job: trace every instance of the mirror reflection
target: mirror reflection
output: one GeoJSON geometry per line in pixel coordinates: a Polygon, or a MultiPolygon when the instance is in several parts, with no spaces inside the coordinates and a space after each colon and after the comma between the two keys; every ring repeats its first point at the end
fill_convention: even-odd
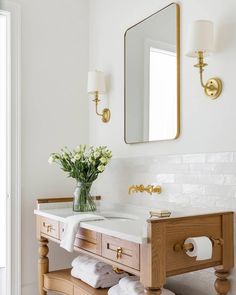
{"type": "Polygon", "coordinates": [[[125,34],[125,139],[126,143],[133,143],[154,141],[161,140],[175,139],[179,133],[179,6],[176,4],[172,4],[154,14],[128,29],[125,34]]]}

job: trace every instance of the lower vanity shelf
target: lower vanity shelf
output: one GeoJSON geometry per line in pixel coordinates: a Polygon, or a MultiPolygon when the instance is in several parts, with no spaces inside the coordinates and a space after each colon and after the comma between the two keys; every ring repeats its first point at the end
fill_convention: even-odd
{"type": "Polygon", "coordinates": [[[70,275],[71,269],[63,269],[65,270],[60,270],[51,272],[44,274],[44,291],[51,291],[56,292],[67,295],[106,295],[108,290],[109,289],[95,289],[87,284],[78,279],[74,278],[70,275]]]}

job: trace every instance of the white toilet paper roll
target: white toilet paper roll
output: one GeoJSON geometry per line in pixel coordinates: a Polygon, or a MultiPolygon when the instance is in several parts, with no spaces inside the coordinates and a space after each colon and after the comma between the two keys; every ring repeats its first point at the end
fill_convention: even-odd
{"type": "Polygon", "coordinates": [[[186,251],[186,254],[190,257],[196,257],[196,259],[197,261],[202,260],[212,259],[212,244],[211,240],[207,237],[205,236],[201,236],[203,237],[195,237],[186,239],[184,243],[185,244],[191,243],[194,247],[192,251],[186,251]]]}

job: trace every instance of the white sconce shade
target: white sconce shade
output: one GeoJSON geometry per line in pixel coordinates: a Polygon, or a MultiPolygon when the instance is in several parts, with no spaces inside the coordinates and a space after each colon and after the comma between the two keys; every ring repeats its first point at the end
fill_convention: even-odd
{"type": "Polygon", "coordinates": [[[220,78],[215,77],[208,79],[205,84],[203,80],[203,76],[204,68],[208,65],[204,61],[204,57],[212,53],[214,46],[214,26],[212,22],[207,20],[198,20],[193,22],[190,28],[189,35],[189,49],[186,55],[190,57],[195,57],[198,59],[198,63],[193,66],[199,69],[200,79],[201,85],[204,89],[205,94],[211,99],[215,99],[219,97],[222,91],[222,82],[220,78]]]}
{"type": "Polygon", "coordinates": [[[88,79],[87,90],[89,94],[93,94],[97,92],[101,94],[106,92],[105,81],[104,73],[102,71],[98,71],[97,70],[93,71],[89,71],[88,74],[88,79]]]}
{"type": "Polygon", "coordinates": [[[206,56],[213,52],[214,44],[214,27],[213,22],[206,20],[196,20],[198,21],[194,21],[190,27],[189,34],[189,39],[188,43],[189,47],[188,46],[187,56],[192,57],[196,57],[198,56],[198,52],[203,52],[204,56],[206,56]]]}

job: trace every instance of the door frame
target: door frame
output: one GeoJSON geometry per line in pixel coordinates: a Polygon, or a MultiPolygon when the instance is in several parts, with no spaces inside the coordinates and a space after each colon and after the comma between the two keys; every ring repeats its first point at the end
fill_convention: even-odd
{"type": "Polygon", "coordinates": [[[21,54],[20,50],[21,46],[20,40],[21,40],[21,16],[19,4],[6,0],[2,0],[0,6],[0,10],[8,16],[10,22],[9,29],[10,34],[9,35],[10,55],[9,78],[10,84],[8,85],[7,120],[7,176],[8,180],[7,185],[7,194],[6,198],[7,208],[6,212],[7,218],[7,234],[6,275],[6,295],[21,295],[21,156],[21,115],[20,104],[21,100],[20,75],[20,58],[21,54]]]}

